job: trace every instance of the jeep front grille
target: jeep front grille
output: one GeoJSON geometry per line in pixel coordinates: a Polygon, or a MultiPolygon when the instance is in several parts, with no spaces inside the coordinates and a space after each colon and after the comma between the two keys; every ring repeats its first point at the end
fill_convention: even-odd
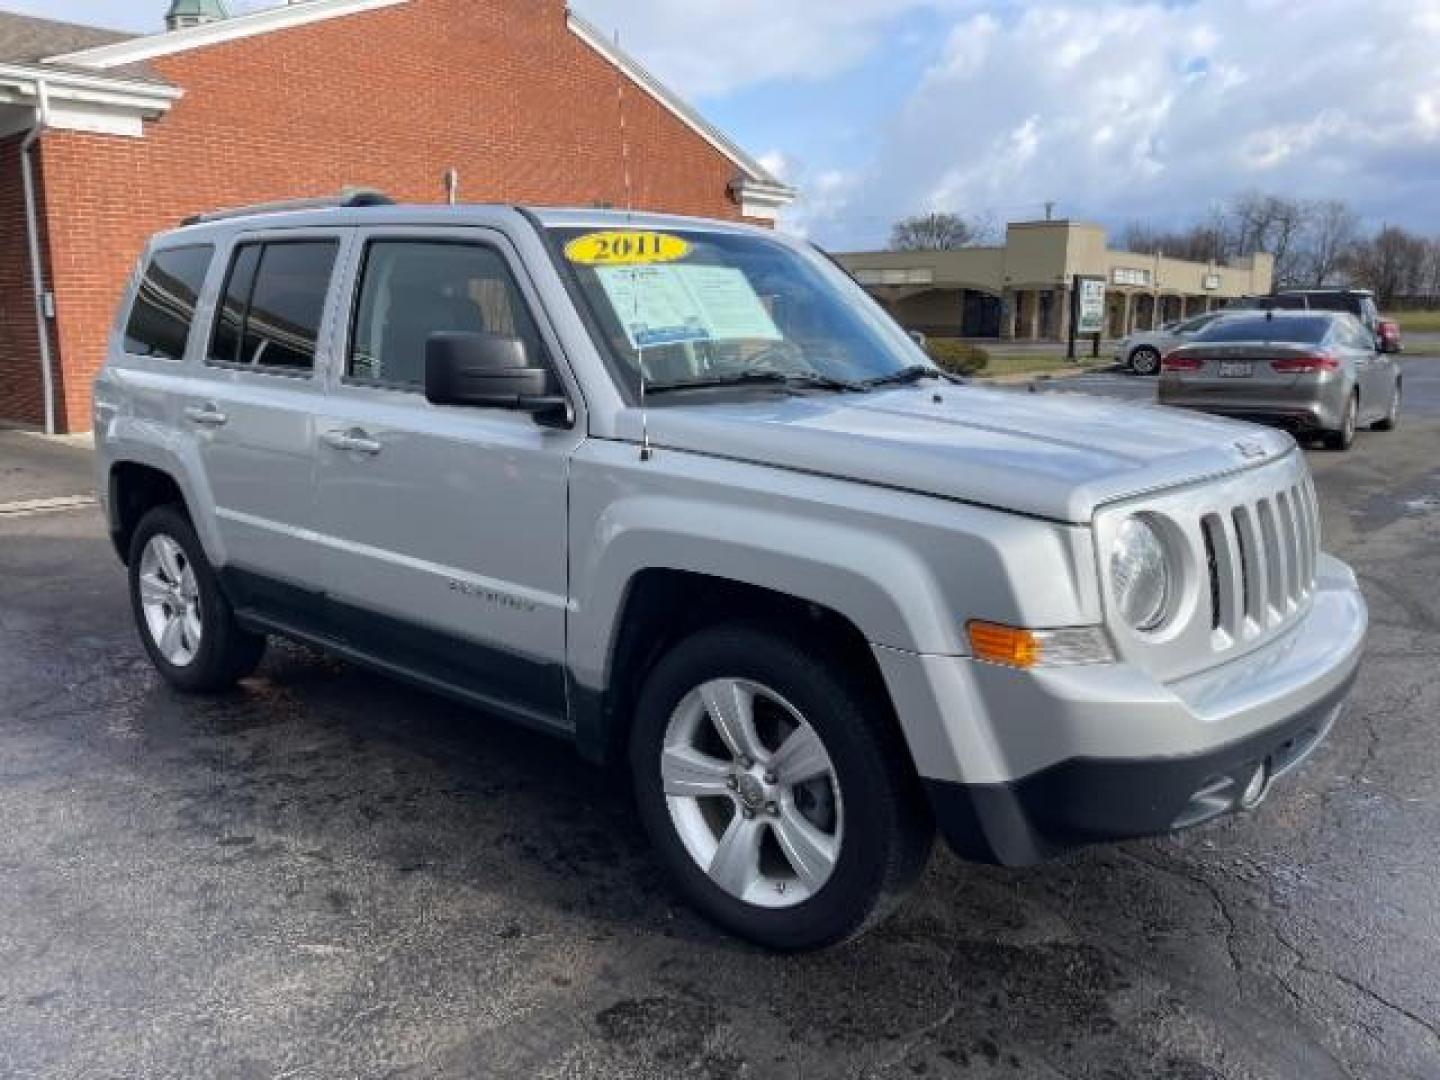
{"type": "Polygon", "coordinates": [[[1312,483],[1307,479],[1259,498],[1204,515],[1201,522],[1205,544],[1211,624],[1221,646],[1251,638],[1288,620],[1310,596],[1315,584],[1320,537],[1318,508],[1312,483]]]}

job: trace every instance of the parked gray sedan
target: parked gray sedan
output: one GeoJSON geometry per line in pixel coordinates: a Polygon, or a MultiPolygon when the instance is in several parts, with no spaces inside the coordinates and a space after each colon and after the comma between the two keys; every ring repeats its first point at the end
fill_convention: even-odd
{"type": "Polygon", "coordinates": [[[1229,416],[1279,424],[1298,432],[1321,433],[1331,448],[1345,451],[1352,445],[1358,425],[1369,424],[1377,430],[1392,430],[1398,422],[1403,382],[1398,362],[1355,317],[1343,313],[1269,311],[1229,315],[1213,323],[1194,339],[1165,355],[1159,393],[1160,403],[1229,416]]]}
{"type": "Polygon", "coordinates": [[[1194,339],[1197,335],[1214,323],[1224,312],[1216,311],[1181,321],[1169,323],[1159,329],[1146,331],[1136,331],[1121,341],[1117,347],[1116,358],[1119,363],[1141,376],[1152,376],[1160,373],[1162,357],[1171,350],[1194,339]]]}

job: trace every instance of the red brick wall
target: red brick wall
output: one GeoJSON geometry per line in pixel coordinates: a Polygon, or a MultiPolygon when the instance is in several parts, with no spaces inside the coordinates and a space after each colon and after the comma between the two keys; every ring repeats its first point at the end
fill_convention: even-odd
{"type": "MultiPolygon", "coordinates": [[[[115,305],[146,238],[192,212],[277,198],[334,193],[346,184],[376,186],[405,201],[442,201],[444,170],[459,169],[462,200],[588,205],[599,201],[625,206],[616,69],[568,30],[563,0],[412,0],[405,4],[157,59],[151,64],[186,94],[163,119],[147,124],[145,139],[54,131],[44,139],[66,425],[72,431],[89,427],[89,386],[102,360],[115,305]]],[[[625,97],[635,207],[727,218],[740,216],[727,191],[737,167],[627,79],[625,97]]]]}
{"type": "MultiPolygon", "coordinates": [[[[20,152],[23,136],[0,140],[0,419],[37,426],[43,423],[43,399],[38,340],[28,248],[20,152]]],[[[43,191],[42,167],[37,163],[37,199],[43,191]]],[[[42,254],[44,243],[42,206],[42,254]]]]}

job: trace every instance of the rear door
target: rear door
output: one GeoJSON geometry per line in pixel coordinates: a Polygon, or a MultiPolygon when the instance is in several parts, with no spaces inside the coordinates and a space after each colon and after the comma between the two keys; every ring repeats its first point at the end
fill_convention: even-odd
{"type": "Polygon", "coordinates": [[[336,309],[335,273],[345,239],[342,232],[332,230],[243,235],[224,253],[226,269],[203,362],[203,376],[190,386],[182,421],[198,440],[225,554],[224,574],[239,606],[290,607],[306,592],[313,594],[318,561],[311,536],[314,522],[315,413],[324,397],[322,344],[336,309]]]}
{"type": "Polygon", "coordinates": [[[1374,335],[1357,318],[1345,318],[1337,329],[1337,336],[1342,340],[1355,367],[1357,386],[1361,395],[1360,419],[1379,418],[1388,410],[1391,386],[1391,374],[1386,356],[1378,352],[1374,335]]]}
{"type": "Polygon", "coordinates": [[[569,465],[584,431],[543,428],[529,414],[501,409],[437,407],[423,393],[426,340],[437,331],[485,332],[521,338],[532,356],[551,364],[560,353],[521,264],[502,234],[484,229],[374,229],[359,233],[351,274],[350,313],[318,432],[318,527],[327,545],[320,576],[341,643],[413,674],[433,679],[521,719],[553,727],[565,724],[564,660],[568,586],[567,543],[569,465]]]}

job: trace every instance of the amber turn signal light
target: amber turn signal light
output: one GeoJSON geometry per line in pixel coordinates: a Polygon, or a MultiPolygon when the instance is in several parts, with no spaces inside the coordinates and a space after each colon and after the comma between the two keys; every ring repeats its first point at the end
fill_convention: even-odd
{"type": "Polygon", "coordinates": [[[976,659],[1019,668],[1030,668],[1039,663],[1042,651],[1041,642],[1033,631],[984,622],[972,622],[967,625],[972,652],[976,659]]]}

